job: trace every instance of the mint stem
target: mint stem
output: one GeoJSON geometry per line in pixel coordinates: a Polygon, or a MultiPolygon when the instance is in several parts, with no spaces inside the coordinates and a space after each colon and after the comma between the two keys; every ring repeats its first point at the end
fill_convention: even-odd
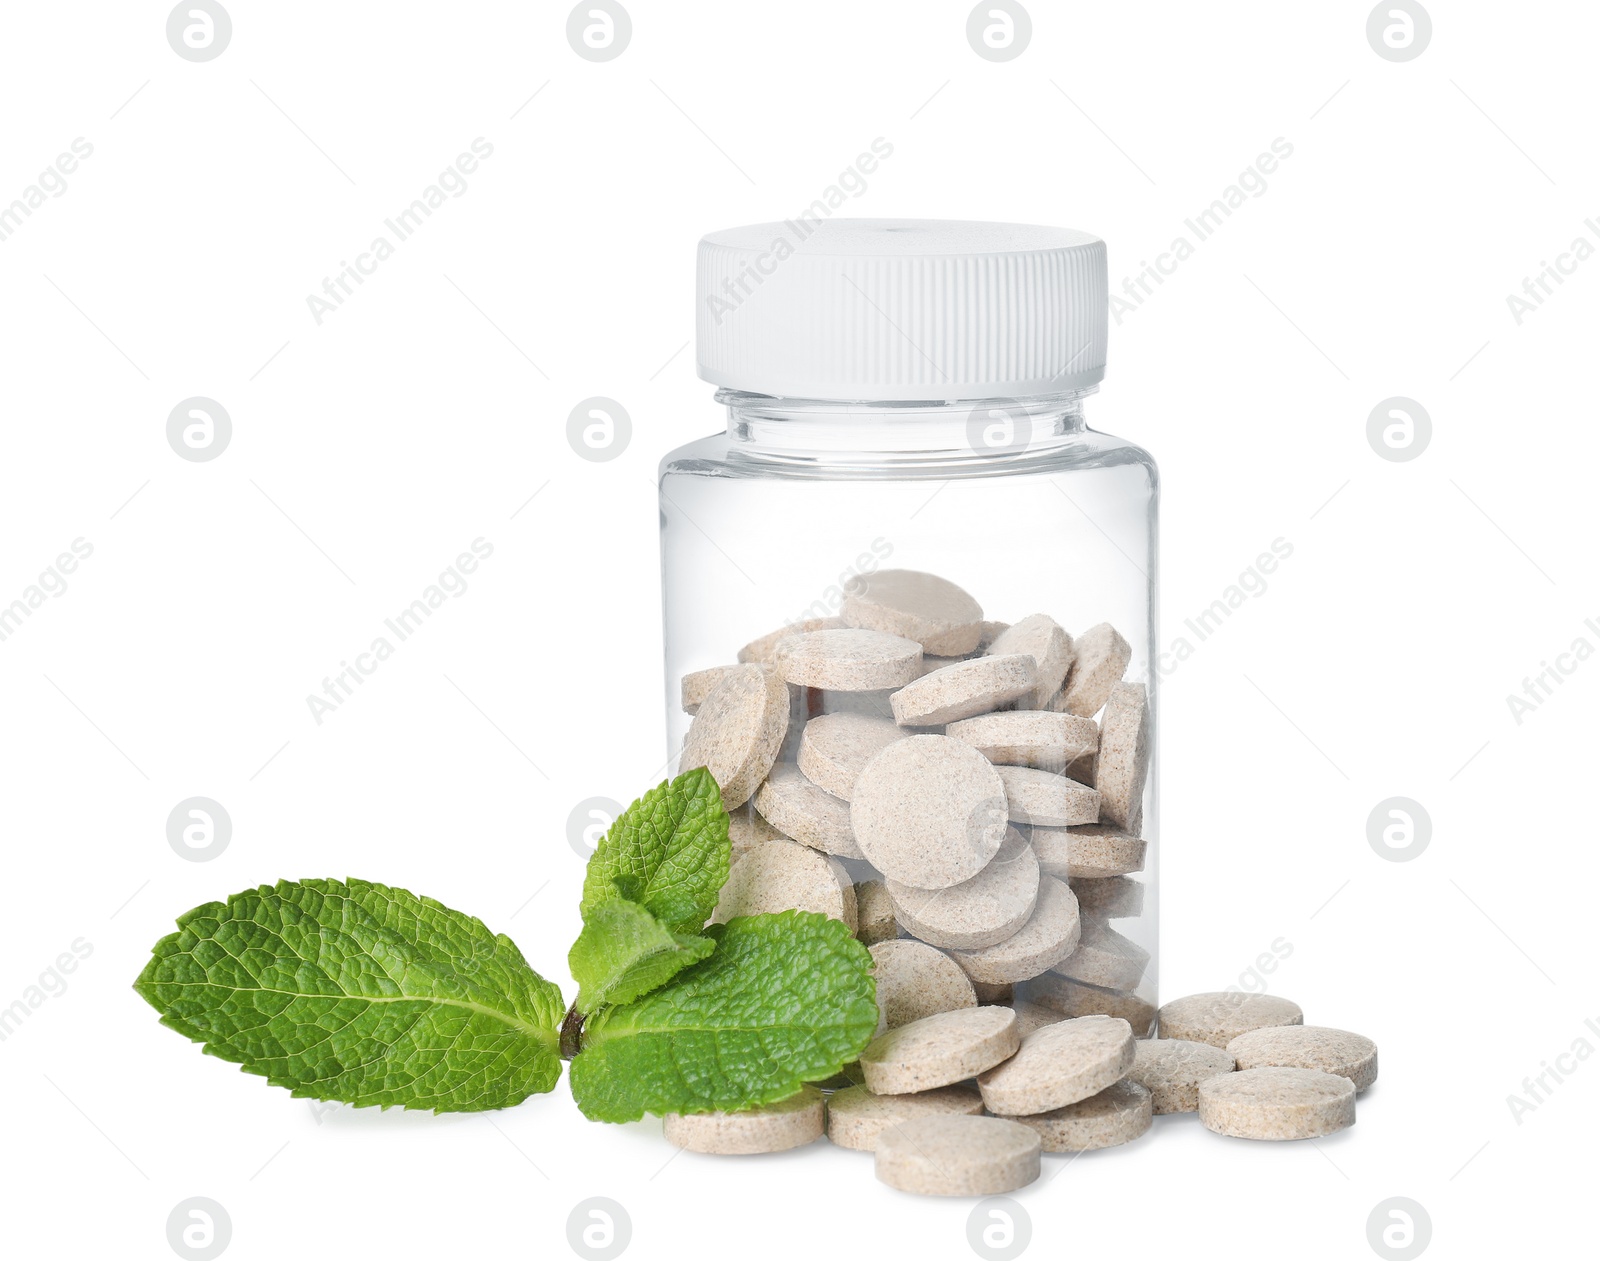
{"type": "Polygon", "coordinates": [[[585,1015],[578,1011],[575,1001],[567,1011],[560,1030],[559,1047],[561,1058],[565,1060],[572,1060],[581,1049],[582,1033],[585,1015]]]}

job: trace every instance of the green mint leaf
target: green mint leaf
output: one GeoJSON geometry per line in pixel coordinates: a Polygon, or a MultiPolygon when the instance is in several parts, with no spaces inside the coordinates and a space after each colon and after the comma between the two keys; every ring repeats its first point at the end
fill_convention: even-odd
{"type": "Polygon", "coordinates": [[[739,918],[706,930],[718,944],[709,958],[678,975],[672,983],[628,1005],[603,1008],[584,1027],[582,1049],[572,1063],[570,1080],[575,1101],[589,1119],[617,1122],[636,1120],[646,1113],[736,1110],[775,1102],[793,1095],[804,1083],[827,1078],[858,1057],[876,1031],[878,1017],[870,955],[843,923],[815,913],[793,911],[739,918]]]}
{"type": "Polygon", "coordinates": [[[586,921],[599,906],[620,896],[639,903],[673,933],[699,933],[712,912],[729,871],[728,820],[716,782],[705,768],[698,768],[650,790],[620,814],[589,860],[580,907],[586,921]]]}
{"type": "Polygon", "coordinates": [[[560,990],[531,970],[510,938],[492,933],[480,921],[403,890],[363,881],[308,880],[260,887],[193,909],[177,920],[179,931],[160,940],[133,988],[162,1014],[160,1022],[299,1097],[440,1111],[475,1111],[504,1107],[553,1088],[559,1074],[558,1031],[564,1009],[560,990]]]}
{"type": "Polygon", "coordinates": [[[580,1012],[592,1013],[603,1004],[626,1004],[665,984],[684,969],[710,955],[715,943],[708,937],[672,933],[644,907],[624,898],[615,898],[590,911],[569,955],[569,967],[580,988],[576,1003],[580,1012]]]}

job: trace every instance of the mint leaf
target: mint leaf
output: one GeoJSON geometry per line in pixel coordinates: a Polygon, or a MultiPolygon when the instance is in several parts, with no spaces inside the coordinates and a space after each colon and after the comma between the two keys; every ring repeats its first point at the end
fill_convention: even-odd
{"type": "Polygon", "coordinates": [[[706,930],[717,946],[709,958],[678,975],[671,984],[627,1005],[603,1008],[586,1025],[570,1077],[574,1100],[589,1119],[617,1122],[635,1120],[647,1113],[735,1110],[775,1102],[794,1094],[805,1082],[826,1079],[858,1056],[875,1033],[878,1017],[870,955],[843,923],[815,913],[793,911],[739,918],[706,930]]]}
{"type": "Polygon", "coordinates": [[[591,1013],[603,1004],[626,1004],[666,983],[685,968],[711,955],[715,943],[708,937],[672,933],[645,908],[626,898],[615,898],[592,910],[569,954],[569,967],[580,988],[576,1003],[579,1012],[591,1013]]]}
{"type": "Polygon", "coordinates": [[[712,912],[729,871],[728,820],[716,782],[705,768],[694,769],[649,791],[620,814],[589,860],[580,908],[586,921],[599,906],[621,896],[637,902],[673,933],[699,933],[712,912]]]}
{"type": "Polygon", "coordinates": [[[161,1013],[161,1023],[204,1045],[206,1053],[231,1061],[300,1097],[439,1111],[474,1111],[504,1107],[553,1088],[560,1070],[556,1036],[564,1007],[559,989],[533,972],[509,938],[491,933],[480,921],[405,891],[363,881],[310,880],[259,887],[191,910],[177,921],[179,931],[160,940],[133,988],[161,1013]]]}

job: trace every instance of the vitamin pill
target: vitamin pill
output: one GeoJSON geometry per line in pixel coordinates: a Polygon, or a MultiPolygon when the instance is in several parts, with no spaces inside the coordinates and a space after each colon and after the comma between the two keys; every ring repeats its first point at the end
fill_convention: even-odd
{"type": "Polygon", "coordinates": [[[814,1141],[824,1133],[824,1097],[817,1087],[808,1085],[795,1095],[776,1104],[730,1113],[667,1114],[663,1120],[663,1133],[668,1142],[679,1148],[704,1154],[725,1155],[759,1154],[789,1150],[814,1141]]]}
{"type": "Polygon", "coordinates": [[[794,635],[779,641],[774,664],[788,682],[802,686],[856,692],[899,687],[919,677],[922,648],[913,640],[876,631],[846,628],[821,630],[794,635]]]}
{"type": "Polygon", "coordinates": [[[1132,656],[1131,646],[1109,623],[1101,623],[1084,632],[1074,642],[1074,658],[1063,689],[1050,706],[1078,716],[1092,717],[1105,705],[1114,687],[1122,678],[1132,656]]]}
{"type": "Polygon", "coordinates": [[[691,724],[680,758],[680,771],[705,766],[720,787],[724,807],[730,810],[745,803],[768,773],[777,757],[789,724],[790,694],[779,673],[763,665],[751,664],[735,667],[707,694],[691,724]]]}
{"type": "Polygon", "coordinates": [[[1155,1006],[1136,994],[1111,991],[1083,984],[1053,972],[1047,972],[1033,981],[1028,990],[1032,1001],[1059,1011],[1070,1017],[1103,1014],[1124,1019],[1129,1023],[1136,1038],[1148,1038],[1157,1013],[1155,1006]]]}
{"type": "Polygon", "coordinates": [[[1058,1023],[1066,1019],[1063,1014],[1042,1005],[1024,1000],[1014,1000],[1008,1004],[1017,1015],[1019,1032],[1024,1039],[1032,1032],[1047,1025],[1058,1023]]]}
{"type": "Polygon", "coordinates": [[[1136,1045],[1129,1025],[1123,1020],[1097,1015],[1062,1021],[1039,1028],[1023,1038],[1014,1057],[978,1076],[978,1086],[988,1112],[998,1115],[1021,1116],[1050,1111],[1092,1096],[1123,1077],[1133,1065],[1136,1045]]]}
{"type": "Polygon", "coordinates": [[[976,949],[996,944],[1014,935],[1032,915],[1040,879],[1039,867],[1026,840],[1013,828],[995,856],[977,875],[953,887],[935,890],[918,889],[892,880],[886,882],[900,925],[913,936],[937,947],[976,949]]]}
{"type": "Polygon", "coordinates": [[[1228,1052],[1208,1044],[1179,1039],[1157,1038],[1141,1040],[1136,1044],[1135,1060],[1128,1076],[1151,1092],[1155,1115],[1197,1111],[1200,1083],[1215,1075],[1234,1072],[1235,1060],[1228,1052]]]}
{"type": "Polygon", "coordinates": [[[1150,953],[1135,942],[1112,929],[1101,920],[1085,917],[1082,921],[1079,943],[1073,953],[1055,966],[1055,971],[1076,981],[1111,990],[1130,991],[1136,988],[1150,960],[1150,953]]]}
{"type": "Polygon", "coordinates": [[[1148,768],[1148,710],[1145,687],[1141,684],[1118,683],[1113,690],[1102,716],[1095,785],[1101,796],[1101,819],[1136,836],[1142,831],[1143,794],[1148,768]]]}
{"type": "Polygon", "coordinates": [[[1129,1142],[1148,1131],[1152,1123],[1152,1101],[1150,1091],[1126,1077],[1088,1098],[1045,1113],[1013,1118],[1040,1134],[1044,1152],[1075,1152],[1101,1149],[1129,1142]]]}
{"type": "Polygon", "coordinates": [[[927,653],[938,656],[961,656],[976,649],[980,637],[982,616],[978,603],[956,584],[931,574],[908,570],[885,570],[854,576],[846,586],[841,616],[848,626],[866,628],[916,640],[927,653]]]}
{"type": "Polygon", "coordinates": [[[1094,824],[1099,816],[1100,798],[1098,791],[1058,774],[1027,767],[1001,765],[995,768],[1002,782],[1011,821],[1049,827],[1094,824]]]}
{"type": "Polygon", "coordinates": [[[758,844],[743,852],[732,865],[711,920],[720,924],[737,917],[795,909],[820,913],[845,922],[854,933],[858,921],[853,885],[837,860],[790,840],[774,840],[758,844]]]}
{"type": "Polygon", "coordinates": [[[733,855],[737,856],[745,850],[764,841],[790,839],[759,815],[750,803],[729,812],[729,839],[733,855]]]}
{"type": "Polygon", "coordinates": [[[737,653],[737,660],[741,663],[755,663],[772,664],[775,660],[777,646],[784,639],[793,635],[827,629],[844,629],[846,624],[839,617],[822,617],[801,620],[784,626],[749,643],[737,653]]]}
{"type": "Polygon", "coordinates": [[[1173,1000],[1161,1006],[1158,1013],[1160,1035],[1165,1038],[1197,1041],[1224,1048],[1237,1036],[1261,1028],[1303,1024],[1303,1013],[1297,1004],[1274,995],[1226,991],[1200,993],[1173,1000]]]}
{"type": "Polygon", "coordinates": [[[862,854],[854,839],[848,804],[814,784],[792,764],[779,763],[755,792],[753,803],[757,811],[773,826],[791,838],[825,853],[848,858],[861,858],[862,854]]]}
{"type": "Polygon", "coordinates": [[[1006,1007],[975,1006],[934,1014],[879,1034],[864,1050],[859,1060],[867,1088],[878,1094],[904,1094],[948,1086],[978,1075],[1016,1053],[1020,1041],[1015,1013],[1006,1007]]]}
{"type": "Polygon", "coordinates": [[[1099,919],[1132,918],[1140,916],[1143,911],[1145,885],[1124,875],[1099,879],[1075,877],[1067,881],[1078,900],[1081,914],[1099,919]]]}
{"type": "Polygon", "coordinates": [[[1059,624],[1045,614],[1035,614],[1022,619],[999,634],[985,651],[988,655],[1025,654],[1034,659],[1037,684],[1025,703],[1032,709],[1043,709],[1061,689],[1074,655],[1072,640],[1059,624]]]}
{"type": "Polygon", "coordinates": [[[1228,1043],[1227,1053],[1235,1058],[1241,1070],[1265,1067],[1290,1067],[1322,1071],[1350,1079],[1358,1092],[1366,1090],[1378,1078],[1377,1047],[1371,1040],[1357,1034],[1325,1026],[1296,1026],[1260,1028],[1240,1035],[1228,1043]]]}
{"type": "Polygon", "coordinates": [[[1041,876],[1034,911],[1026,923],[1011,937],[995,945],[972,951],[953,951],[951,956],[974,983],[1003,984],[1030,979],[1041,974],[1072,953],[1079,941],[1080,923],[1076,899],[1064,883],[1047,876],[1041,876]]]}
{"type": "Polygon", "coordinates": [[[1043,871],[1059,878],[1101,879],[1143,871],[1147,847],[1146,842],[1108,824],[1094,823],[1067,828],[1033,827],[1029,837],[1043,871]]]}
{"type": "Polygon", "coordinates": [[[943,734],[970,744],[995,763],[1035,768],[1060,774],[1081,756],[1098,748],[1100,733],[1095,721],[1068,714],[1036,710],[1017,710],[983,715],[951,722],[943,734]]]}
{"type": "Polygon", "coordinates": [[[917,888],[946,888],[975,876],[997,852],[1007,832],[1004,788],[997,769],[972,747],[941,735],[916,735],[887,745],[863,767],[854,786],[850,810],[856,841],[868,860],[886,877],[917,888]]]}
{"type": "Polygon", "coordinates": [[[890,699],[895,721],[902,726],[925,726],[947,723],[996,710],[1029,694],[1035,686],[1036,675],[1033,659],[1023,653],[1004,656],[984,656],[961,661],[920,677],[893,693],[890,699]]]}
{"type": "Polygon", "coordinates": [[[953,1196],[990,1196],[1017,1190],[1039,1178],[1041,1138],[1034,1130],[1009,1120],[994,1117],[953,1115],[915,1118],[881,1134],[876,1148],[875,1169],[877,1179],[899,1190],[918,1194],[953,1196]]]}
{"type": "Polygon", "coordinates": [[[880,1016],[878,1033],[912,1023],[934,1014],[978,1006],[978,1001],[971,982],[950,957],[930,945],[909,939],[895,939],[870,946],[880,1016]]]}
{"type": "Polygon", "coordinates": [[[1234,1137],[1269,1140],[1287,1140],[1320,1137],[1346,1128],[1355,1123],[1355,1086],[1346,1076],[1293,1067],[1263,1067],[1209,1077],[1200,1084],[1198,1110],[1201,1122],[1213,1132],[1234,1137]]]}
{"type": "Polygon", "coordinates": [[[899,933],[893,902],[883,882],[874,880],[855,883],[858,927],[857,939],[868,946],[895,939],[899,933]]]}
{"type": "Polygon", "coordinates": [[[827,1136],[836,1145],[854,1150],[874,1151],[883,1132],[920,1117],[944,1115],[980,1115],[984,1108],[978,1092],[966,1086],[953,1086],[912,1094],[877,1096],[862,1086],[852,1086],[833,1093],[827,1104],[827,1136]]]}
{"type": "Polygon", "coordinates": [[[827,713],[806,722],[798,750],[798,768],[814,784],[847,803],[851,798],[855,781],[864,765],[886,746],[907,736],[892,720],[853,713],[827,713]]]}
{"type": "Polygon", "coordinates": [[[738,667],[725,665],[712,667],[684,675],[681,681],[681,701],[684,712],[692,716],[696,714],[700,706],[717,684],[738,667]]]}

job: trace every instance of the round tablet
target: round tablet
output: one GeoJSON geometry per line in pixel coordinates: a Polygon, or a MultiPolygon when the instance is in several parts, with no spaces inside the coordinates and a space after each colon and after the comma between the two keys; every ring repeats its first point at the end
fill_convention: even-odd
{"type": "Polygon", "coordinates": [[[779,673],[767,667],[751,663],[733,668],[707,695],[691,723],[680,758],[680,772],[705,766],[720,788],[724,807],[730,810],[745,803],[770,770],[787,731],[790,711],[790,693],[779,673]]]}
{"type": "Polygon", "coordinates": [[[741,663],[774,663],[777,645],[784,639],[795,634],[827,629],[841,629],[845,627],[843,620],[837,617],[807,618],[784,626],[752,641],[737,653],[737,660],[741,663]]]}
{"type": "Polygon", "coordinates": [[[680,685],[682,710],[691,716],[695,715],[710,692],[730,673],[739,667],[723,665],[692,672],[683,676],[680,685]]]}
{"type": "Polygon", "coordinates": [[[1270,1140],[1286,1140],[1320,1137],[1346,1128],[1355,1123],[1355,1085],[1346,1077],[1314,1070],[1288,1067],[1262,1067],[1211,1077],[1200,1083],[1198,1109],[1201,1122],[1213,1132],[1235,1137],[1270,1140]]]}
{"type": "Polygon", "coordinates": [[[973,651],[979,643],[982,616],[980,607],[970,595],[953,583],[934,575],[910,570],[884,570],[855,576],[846,584],[841,616],[848,626],[867,628],[917,640],[925,652],[941,656],[959,656],[973,651]]]}
{"type": "Polygon", "coordinates": [[[1143,793],[1148,769],[1148,707],[1143,684],[1118,683],[1113,690],[1102,717],[1095,786],[1101,795],[1101,819],[1135,835],[1142,830],[1143,793]]]}
{"type": "Polygon", "coordinates": [[[846,802],[850,801],[857,776],[868,761],[885,747],[908,736],[891,719],[839,711],[810,719],[805,725],[798,751],[798,767],[814,784],[846,802]]]}
{"type": "Polygon", "coordinates": [[[1147,1132],[1152,1124],[1152,1101],[1150,1091],[1125,1077],[1088,1098],[1042,1114],[1015,1117],[1016,1121],[1033,1129],[1040,1135],[1044,1152],[1073,1152],[1102,1149],[1128,1142],[1147,1132]]]}
{"type": "Polygon", "coordinates": [[[923,726],[943,724],[996,710],[1029,694],[1035,686],[1036,677],[1033,659],[1023,653],[1005,656],[983,656],[957,662],[922,676],[893,693],[890,698],[895,721],[902,726],[923,726]]]}
{"type": "Polygon", "coordinates": [[[916,735],[887,745],[867,763],[856,780],[851,803],[851,817],[857,843],[869,861],[889,878],[917,888],[946,888],[975,876],[997,852],[1007,832],[1004,788],[996,768],[972,747],[940,735],[916,735]]]}
{"type": "Polygon", "coordinates": [[[1260,1028],[1303,1024],[1303,1013],[1298,1005],[1286,999],[1271,995],[1226,991],[1200,993],[1173,1000],[1161,1006],[1158,1011],[1160,1037],[1204,1042],[1222,1048],[1239,1035],[1260,1028]]]}
{"type": "Polygon", "coordinates": [[[1054,966],[1053,970],[1076,981],[1110,990],[1127,991],[1136,989],[1150,961],[1150,953],[1137,943],[1112,929],[1102,920],[1083,917],[1079,943],[1071,954],[1054,966]]]}
{"type": "Polygon", "coordinates": [[[779,642],[774,663],[788,682],[803,686],[856,692],[898,687],[918,678],[922,651],[916,641],[875,631],[849,628],[820,630],[791,636],[779,642]]]}
{"type": "Polygon", "coordinates": [[[1031,829],[1030,838],[1043,871],[1061,878],[1101,879],[1143,871],[1148,843],[1111,825],[1097,822],[1066,828],[1036,826],[1031,829]]]}
{"type": "Polygon", "coordinates": [[[918,889],[892,880],[886,882],[900,925],[913,936],[935,946],[972,950],[996,944],[1014,935],[1032,915],[1040,880],[1039,866],[1026,840],[1013,828],[994,857],[977,875],[953,887],[935,890],[918,889]]]}
{"type": "Polygon", "coordinates": [[[1084,985],[1053,972],[1048,972],[1030,982],[1028,994],[1032,1001],[1073,1017],[1097,1014],[1112,1016],[1127,1020],[1136,1038],[1148,1038],[1156,1016],[1156,1007],[1134,993],[1121,993],[1084,985]]]}
{"type": "Polygon", "coordinates": [[[1142,915],[1145,885],[1141,882],[1122,875],[1108,878],[1072,878],[1067,881],[1079,902],[1081,914],[1102,919],[1135,918],[1142,915]]]}
{"type": "Polygon", "coordinates": [[[1033,914],[1013,936],[995,945],[972,951],[953,951],[952,957],[972,980],[990,985],[1012,983],[1038,976],[1072,953],[1079,941],[1080,923],[1076,899],[1065,884],[1048,876],[1041,876],[1033,914]]]}
{"type": "Polygon", "coordinates": [[[1073,658],[1074,651],[1071,638],[1055,620],[1044,614],[1035,614],[1024,618],[1001,632],[985,650],[989,655],[1026,654],[1034,658],[1037,681],[1036,687],[1027,700],[1028,707],[1041,710],[1060,691],[1073,658]]]}
{"type": "Polygon", "coordinates": [[[859,1061],[867,1088],[878,1094],[900,1094],[918,1092],[961,1082],[988,1069],[1015,1054],[1020,1041],[1015,1013],[1006,1007],[978,1006],[933,1014],[879,1034],[862,1053],[859,1061]]]}
{"type": "Polygon", "coordinates": [[[983,1110],[982,1099],[975,1090],[964,1086],[946,1087],[914,1094],[879,1096],[860,1086],[852,1086],[833,1093],[827,1104],[827,1135],[837,1146],[872,1152],[885,1131],[921,1117],[948,1115],[980,1115],[983,1110]]]}
{"type": "Polygon", "coordinates": [[[1155,1115],[1197,1111],[1200,1083],[1215,1075],[1234,1072],[1235,1060],[1229,1053],[1209,1044],[1177,1039],[1157,1038],[1140,1040],[1136,1044],[1134,1065],[1127,1076],[1151,1092],[1155,1115]]]}
{"type": "Polygon", "coordinates": [[[972,985],[960,968],[944,953],[924,943],[908,939],[895,939],[870,946],[880,1018],[877,1033],[908,1024],[934,1014],[977,1006],[977,999],[972,985]]]}
{"type": "Polygon", "coordinates": [[[733,862],[711,920],[722,924],[733,918],[796,909],[820,913],[843,921],[855,932],[857,911],[853,886],[839,863],[818,851],[789,840],[770,840],[748,848],[733,862]]]}
{"type": "Polygon", "coordinates": [[[856,883],[854,887],[857,906],[857,939],[869,947],[879,943],[896,939],[899,931],[892,899],[882,881],[870,880],[856,883]]]}
{"type": "Polygon", "coordinates": [[[679,1148],[705,1154],[757,1154],[789,1150],[814,1141],[824,1132],[824,1097],[817,1087],[807,1085],[791,1098],[774,1104],[731,1113],[667,1114],[663,1119],[663,1133],[668,1142],[679,1148]]]}
{"type": "Polygon", "coordinates": [[[944,734],[972,745],[996,764],[1023,766],[1059,773],[1078,758],[1097,749],[1100,738],[1099,729],[1093,720],[1068,714],[1036,710],[1016,710],[983,715],[951,722],[944,734]]]}
{"type": "Polygon", "coordinates": [[[1046,1112],[1089,1097],[1123,1077],[1134,1062],[1135,1042],[1128,1022],[1099,1015],[1067,1020],[1045,1026],[1024,1037],[1015,1056],[979,1076],[978,1083],[986,1108],[993,1114],[1019,1116],[1046,1112]]]}
{"type": "Polygon", "coordinates": [[[1101,623],[1084,632],[1075,641],[1073,662],[1061,693],[1051,704],[1078,716],[1091,717],[1101,709],[1109,698],[1114,687],[1122,678],[1132,656],[1131,646],[1109,623],[1101,623]]]}
{"type": "Polygon", "coordinates": [[[814,784],[792,764],[779,763],[756,790],[752,800],[756,809],[773,826],[789,837],[826,854],[858,859],[863,856],[854,839],[848,804],[814,784]]]}
{"type": "Polygon", "coordinates": [[[1041,1139],[1037,1132],[1013,1121],[985,1116],[934,1116],[914,1119],[881,1134],[876,1150],[875,1171],[879,1180],[897,1189],[918,1194],[954,1196],[992,1196],[1016,1190],[1038,1179],[1040,1168],[1041,1139]]]}
{"type": "Polygon", "coordinates": [[[1059,774],[1026,767],[1002,765],[995,767],[1004,787],[1010,818],[1014,822],[1056,827],[1096,823],[1099,814],[1100,798],[1098,791],[1059,774]]]}
{"type": "Polygon", "coordinates": [[[1240,1035],[1229,1042],[1226,1049],[1242,1070],[1264,1067],[1294,1067],[1331,1073],[1350,1079],[1358,1092],[1366,1090],[1378,1078],[1377,1047],[1371,1040],[1354,1033],[1326,1027],[1300,1026],[1260,1028],[1240,1035]]]}

